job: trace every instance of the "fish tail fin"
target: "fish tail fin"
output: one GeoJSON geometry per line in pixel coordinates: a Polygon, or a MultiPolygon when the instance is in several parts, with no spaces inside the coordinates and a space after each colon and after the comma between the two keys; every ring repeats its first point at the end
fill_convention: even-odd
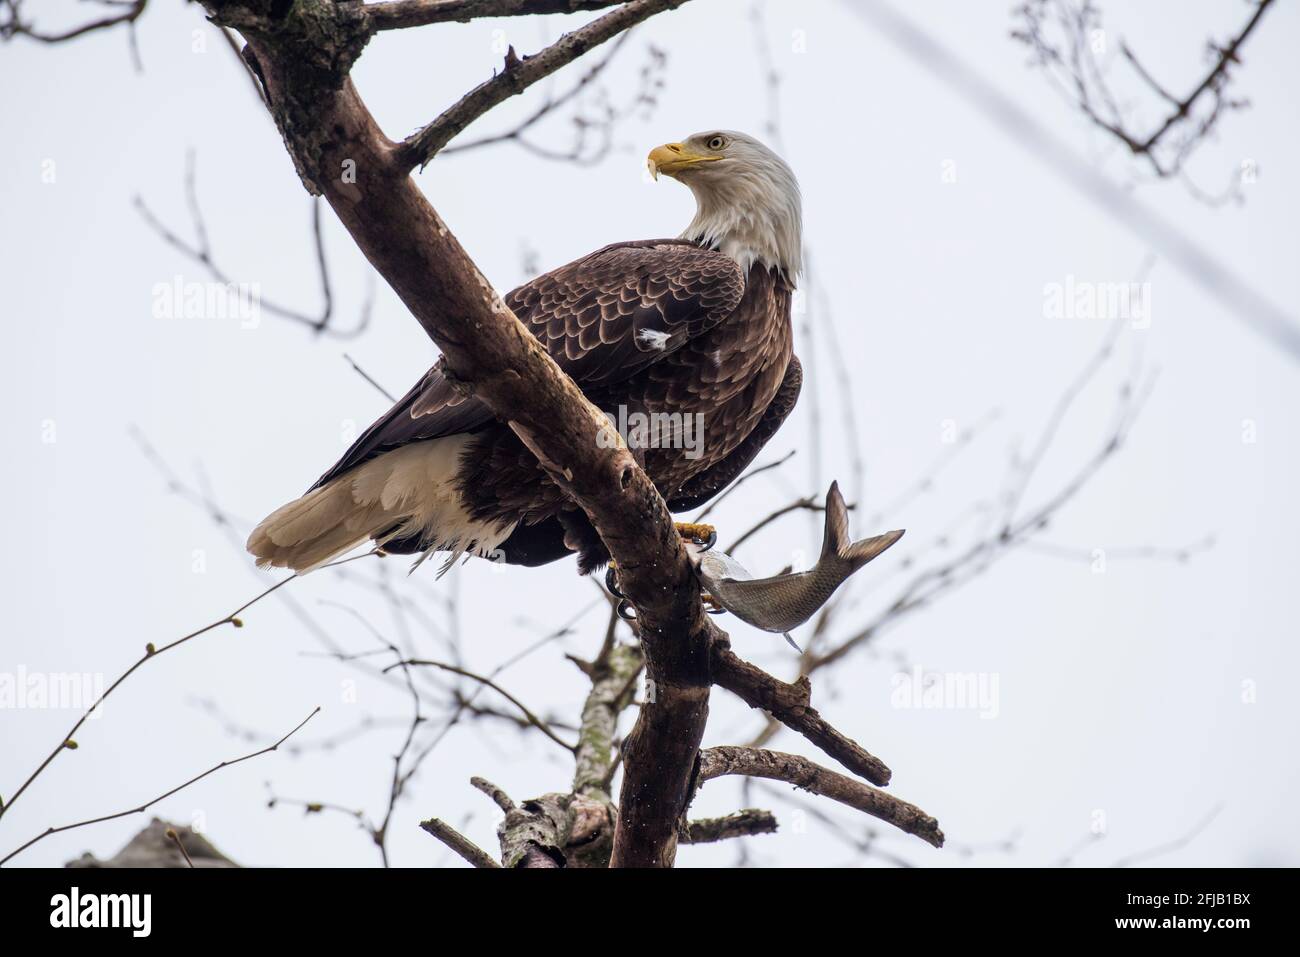
{"type": "Polygon", "coordinates": [[[904,534],[904,530],[895,530],[870,538],[854,542],[849,539],[847,506],[836,482],[832,482],[826,499],[824,540],[821,559],[848,561],[855,572],[897,542],[904,534]]]}
{"type": "Polygon", "coordinates": [[[855,571],[882,553],[897,542],[904,535],[904,530],[899,529],[852,543],[846,550],[842,557],[850,561],[855,571]]]}

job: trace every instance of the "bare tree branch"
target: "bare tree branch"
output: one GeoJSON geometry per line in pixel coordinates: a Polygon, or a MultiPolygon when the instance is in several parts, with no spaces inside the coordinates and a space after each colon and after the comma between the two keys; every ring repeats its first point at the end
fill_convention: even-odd
{"type": "Polygon", "coordinates": [[[687,825],[686,832],[681,838],[682,843],[693,844],[712,843],[739,837],[775,833],[778,828],[776,817],[769,811],[756,809],[746,809],[718,818],[693,820],[687,825]]]}
{"type": "Polygon", "coordinates": [[[640,106],[649,107],[655,104],[657,91],[664,85],[660,74],[666,59],[665,54],[652,45],[649,49],[649,60],[640,73],[638,90],[625,106],[615,106],[603,88],[596,89],[595,116],[590,107],[578,109],[571,120],[574,132],[572,144],[566,149],[554,149],[540,146],[524,135],[551,115],[589,90],[614,59],[635,31],[629,29],[615,40],[606,56],[589,69],[575,84],[560,94],[549,95],[539,107],[510,129],[474,140],[450,145],[439,151],[445,156],[504,143],[513,143],[543,159],[590,166],[607,156],[613,146],[613,136],[618,123],[640,106]]]}
{"type": "Polygon", "coordinates": [[[227,624],[237,628],[243,627],[243,622],[238,616],[250,607],[276,591],[298,576],[292,575],[274,584],[229,614],[203,627],[159,647],[155,647],[152,643],[147,644],[144,655],[119,676],[91,705],[78,719],[61,741],[0,808],[0,818],[9,811],[18,799],[63,750],[75,750],[78,746],[74,736],[93,712],[97,710],[107,698],[135,672],[148,661],[210,631],[227,624]]]}
{"type": "Polygon", "coordinates": [[[407,172],[417,166],[424,167],[451,140],[484,113],[559,69],[595,47],[654,15],[680,6],[688,0],[634,0],[567,35],[537,54],[519,59],[512,48],[507,53],[503,70],[468,93],[431,123],[405,140],[397,149],[394,164],[399,169],[407,172]]]}
{"type": "Polygon", "coordinates": [[[468,22],[475,19],[512,16],[590,12],[616,5],[624,0],[387,0],[383,2],[367,4],[366,9],[375,30],[380,31],[417,27],[446,22],[468,22]]]}
{"type": "MultiPolygon", "coordinates": [[[[345,339],[358,337],[368,328],[372,313],[374,297],[373,283],[368,277],[366,294],[357,324],[351,329],[342,330],[332,325],[334,314],[333,290],[323,240],[319,201],[312,203],[312,231],[314,251],[321,289],[322,305],[320,314],[314,315],[259,297],[259,307],[276,316],[306,326],[317,334],[326,334],[345,339]]],[[[203,215],[198,201],[195,154],[191,150],[187,155],[185,180],[186,200],[196,237],[196,243],[189,243],[163,224],[140,196],[134,197],[134,206],[141,217],[166,243],[202,266],[214,280],[224,285],[234,284],[234,280],[216,263],[203,215]]]]}
{"type": "Polygon", "coordinates": [[[798,732],[853,772],[880,786],[888,785],[892,772],[883,762],[831,726],[810,704],[811,683],[805,674],[793,684],[782,682],[753,665],[737,657],[731,650],[727,641],[720,639],[713,646],[713,678],[718,685],[734,693],[752,707],[768,712],[773,719],[798,732]]]}
{"type": "Polygon", "coordinates": [[[607,801],[614,762],[614,750],[618,716],[629,704],[635,689],[635,683],[645,663],[639,648],[626,645],[615,645],[604,650],[587,672],[593,685],[583,707],[573,786],[574,793],[607,801]]]}
{"type": "Polygon", "coordinates": [[[1011,35],[1031,49],[1039,66],[1046,70],[1089,121],[1118,139],[1133,155],[1145,158],[1159,179],[1178,175],[1190,153],[1207,138],[1224,112],[1245,106],[1245,102],[1226,97],[1231,68],[1240,63],[1239,51],[1274,0],[1258,0],[1246,24],[1224,44],[1208,43],[1215,60],[1210,70],[1191,92],[1181,99],[1170,93],[1153,78],[1126,43],[1120,43],[1121,54],[1141,81],[1171,107],[1164,119],[1147,134],[1130,130],[1095,58],[1094,38],[1104,38],[1099,10],[1092,0],[1030,0],[1016,9],[1024,25],[1011,35]],[[1049,35],[1053,21],[1063,37],[1058,40],[1049,35]],[[1210,105],[1198,113],[1198,105],[1204,101],[1210,105]]]}
{"type": "Polygon", "coordinates": [[[796,755],[745,747],[723,746],[700,751],[699,770],[700,783],[725,775],[742,775],[786,782],[815,794],[826,797],[876,817],[937,847],[942,847],[944,838],[936,820],[918,808],[885,792],[825,768],[796,755]]]}
{"type": "Polygon", "coordinates": [[[118,812],[57,827],[50,827],[0,859],[1,866],[18,854],[47,837],[54,834],[143,812],[155,804],[173,795],[208,776],[222,769],[275,751],[320,711],[319,705],[296,726],[271,745],[233,759],[223,761],[140,805],[118,812]]]}
{"type": "Polygon", "coordinates": [[[893,5],[860,3],[852,0],[842,6],[948,86],[957,96],[980,111],[1015,142],[1050,167],[1091,202],[1137,234],[1219,301],[1234,318],[1251,327],[1294,360],[1300,359],[1300,325],[1284,311],[1194,241],[1186,230],[1176,227],[1137,203],[1131,192],[1118,188],[1068,145],[1054,137],[1019,104],[970,66],[954,49],[945,47],[921,30],[893,5]]]}
{"type": "Polygon", "coordinates": [[[463,668],[443,662],[425,659],[404,659],[385,668],[385,672],[399,667],[404,669],[413,666],[435,668],[465,677],[485,685],[504,697],[522,713],[529,724],[537,728],[551,740],[572,754],[577,751],[577,746],[566,742],[552,731],[548,724],[542,720],[518,699],[490,679],[463,668]]]}
{"type": "Polygon", "coordinates": [[[31,23],[23,21],[21,14],[22,0],[0,0],[0,39],[7,40],[15,36],[25,36],[33,40],[50,44],[60,43],[79,38],[88,34],[122,25],[133,27],[134,23],[145,11],[149,0],[99,0],[100,5],[116,11],[65,30],[49,33],[38,30],[31,23]]]}
{"type": "Polygon", "coordinates": [[[515,803],[501,788],[486,779],[477,776],[470,779],[471,785],[489,797],[503,812],[507,813],[515,808],[515,803]]]}
{"type": "Polygon", "coordinates": [[[724,500],[744,484],[756,476],[776,469],[783,465],[795,454],[796,450],[791,450],[778,459],[760,466],[754,467],[743,474],[729,487],[714,497],[705,508],[696,515],[692,522],[700,523],[724,500]]]}
{"type": "Polygon", "coordinates": [[[431,818],[420,823],[420,827],[446,845],[474,867],[485,869],[495,869],[501,866],[489,855],[466,837],[444,822],[436,818],[431,818]]]}

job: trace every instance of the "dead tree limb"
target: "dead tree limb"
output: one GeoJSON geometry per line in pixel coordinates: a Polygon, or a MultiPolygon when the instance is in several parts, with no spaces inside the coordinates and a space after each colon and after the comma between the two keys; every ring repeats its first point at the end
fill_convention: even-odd
{"type": "Polygon", "coordinates": [[[436,153],[478,117],[601,44],[654,15],[680,6],[688,0],[634,0],[562,38],[537,54],[519,59],[512,46],[507,53],[502,71],[473,89],[421,130],[406,139],[398,149],[395,164],[408,170],[427,165],[436,153]]]}
{"type": "Polygon", "coordinates": [[[485,869],[493,869],[501,867],[493,858],[462,834],[439,819],[433,818],[421,822],[420,827],[455,852],[474,867],[485,869]]]}
{"type": "MultiPolygon", "coordinates": [[[[286,14],[270,0],[206,0],[204,5],[217,24],[238,30],[247,42],[245,54],[255,66],[287,148],[308,191],[324,196],[358,245],[443,352],[445,373],[477,396],[516,432],[569,497],[584,509],[619,565],[623,589],[636,606],[649,675],[656,689],[623,748],[625,775],[612,860],[615,865],[670,865],[675,852],[677,828],[707,714],[710,640],[716,631],[703,613],[697,582],[662,498],[621,441],[603,449],[596,436],[610,432],[608,423],[508,309],[408,174],[415,162],[428,157],[441,134],[416,139],[416,146],[401,146],[385,136],[347,76],[373,30],[363,7],[299,2],[286,14]]],[[[477,94],[479,112],[532,81],[552,72],[604,39],[685,0],[635,0],[515,68],[522,74],[477,94]]]]}
{"type": "Polygon", "coordinates": [[[777,820],[770,811],[755,809],[746,809],[718,818],[694,820],[689,823],[685,834],[681,839],[683,843],[693,844],[712,843],[738,837],[775,833],[778,828],[777,820]]]}
{"type": "Polygon", "coordinates": [[[388,0],[384,2],[370,4],[368,8],[374,28],[379,31],[417,27],[446,22],[468,22],[475,19],[526,15],[559,14],[595,11],[616,5],[624,0],[388,0]]]}
{"type": "Polygon", "coordinates": [[[753,748],[725,746],[700,751],[699,778],[700,783],[725,775],[742,775],[786,782],[813,793],[836,801],[878,818],[937,847],[942,847],[944,838],[936,820],[917,807],[879,790],[795,755],[753,748]]]}
{"type": "Polygon", "coordinates": [[[1225,43],[1208,42],[1213,65],[1187,96],[1175,96],[1157,81],[1126,43],[1120,42],[1119,51],[1140,82],[1168,108],[1163,118],[1146,132],[1133,129],[1106,81],[1106,69],[1096,61],[1096,42],[1105,38],[1099,8],[1090,0],[1029,0],[1015,10],[1023,23],[1011,36],[1031,49],[1037,65],[1060,87],[1062,92],[1091,123],[1110,134],[1135,156],[1145,159],[1158,179],[1178,175],[1191,152],[1209,137],[1223,113],[1246,106],[1246,101],[1228,97],[1231,69],[1240,63],[1240,49],[1254,31],[1274,0],[1257,0],[1245,25],[1225,43]]]}
{"type": "Polygon", "coordinates": [[[773,719],[798,732],[853,772],[880,786],[888,785],[892,772],[883,762],[835,729],[810,705],[811,683],[805,674],[792,684],[781,681],[736,656],[724,638],[714,644],[713,655],[714,680],[717,684],[734,693],[752,707],[768,712],[773,719]]]}
{"type": "Polygon", "coordinates": [[[52,32],[46,32],[38,29],[29,22],[23,20],[21,13],[22,0],[0,0],[0,38],[8,39],[14,36],[24,36],[37,41],[51,44],[64,42],[82,37],[92,33],[122,25],[133,27],[134,23],[145,11],[149,0],[123,0],[109,3],[101,1],[101,5],[112,11],[68,29],[52,32]]]}

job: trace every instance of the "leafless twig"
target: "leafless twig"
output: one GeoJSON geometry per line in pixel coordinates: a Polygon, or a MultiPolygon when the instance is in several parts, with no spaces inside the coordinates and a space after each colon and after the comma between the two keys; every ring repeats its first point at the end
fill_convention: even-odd
{"type": "Polygon", "coordinates": [[[165,831],[165,837],[174,843],[186,861],[188,868],[193,869],[194,864],[188,852],[175,829],[168,827],[165,831]]]}
{"type": "Polygon", "coordinates": [[[296,726],[271,745],[233,759],[223,761],[215,765],[144,803],[122,811],[56,827],[50,827],[0,859],[1,866],[18,854],[47,837],[54,834],[91,825],[143,812],[155,804],[173,795],[208,776],[222,769],[275,751],[320,711],[319,705],[296,726]]]}
{"type": "Polygon", "coordinates": [[[228,625],[238,628],[243,627],[243,622],[238,616],[264,598],[281,588],[298,576],[292,574],[266,589],[228,615],[159,647],[150,643],[146,645],[145,653],[110,685],[77,720],[61,741],[0,808],[0,817],[11,810],[16,801],[63,750],[75,750],[78,746],[74,736],[93,712],[97,710],[106,699],[133,674],[147,662],[221,626],[228,625]]]}
{"type": "Polygon", "coordinates": [[[22,0],[0,0],[0,40],[10,40],[18,35],[47,44],[63,43],[118,26],[126,26],[133,63],[137,73],[143,72],[135,26],[138,19],[145,11],[149,0],[94,0],[98,5],[110,11],[101,16],[60,31],[46,32],[38,29],[32,24],[21,17],[22,0]]]}
{"type": "Polygon", "coordinates": [[[398,165],[409,170],[417,166],[422,168],[456,136],[475,120],[494,107],[548,76],[590,50],[656,14],[682,5],[688,0],[633,0],[563,37],[535,55],[519,58],[512,46],[508,52],[501,72],[473,89],[429,124],[401,144],[398,165]]]}
{"type": "Polygon", "coordinates": [[[570,753],[575,752],[576,746],[565,741],[554,733],[552,729],[524,704],[491,679],[460,667],[443,662],[426,659],[404,659],[384,669],[385,673],[397,667],[432,667],[474,680],[495,691],[520,710],[528,722],[539,730],[547,737],[570,753]]]}
{"type": "MultiPolygon", "coordinates": [[[[368,275],[366,296],[357,322],[351,329],[341,329],[333,324],[335,306],[331,279],[324,247],[320,200],[312,202],[312,238],[323,303],[320,312],[314,315],[263,298],[259,298],[259,308],[274,316],[308,327],[317,335],[327,335],[342,339],[357,338],[368,328],[373,310],[374,292],[373,277],[368,275]]],[[[191,150],[187,154],[185,180],[186,200],[197,241],[192,243],[182,238],[162,223],[138,194],[133,201],[138,214],[166,243],[203,267],[215,281],[229,286],[235,282],[216,262],[197,194],[196,156],[191,150]]]]}
{"type": "Polygon", "coordinates": [[[1120,56],[1143,86],[1166,110],[1164,118],[1147,131],[1134,130],[1107,82],[1107,70],[1096,57],[1107,45],[1099,8],[1092,0],[1029,0],[1015,10],[1022,24],[1011,36],[1029,48],[1035,62],[1089,121],[1115,138],[1135,156],[1144,158],[1157,178],[1181,177],[1189,155],[1210,137],[1223,114],[1248,106],[1247,101],[1228,96],[1232,68],[1240,63],[1240,50],[1274,0],[1257,0],[1245,25],[1225,43],[1208,42],[1207,46],[1213,65],[1187,96],[1175,96],[1157,81],[1125,41],[1118,44],[1120,56]]]}
{"type": "Polygon", "coordinates": [[[514,143],[540,158],[584,165],[591,165],[605,158],[613,147],[613,138],[619,122],[638,110],[646,111],[656,104],[656,97],[663,84],[662,76],[666,59],[664,52],[653,45],[649,46],[647,61],[640,71],[638,88],[625,105],[615,105],[605,87],[595,85],[634,32],[629,29],[614,41],[608,53],[588,70],[568,89],[558,94],[548,94],[542,104],[510,129],[465,142],[449,145],[440,151],[444,156],[504,143],[514,143]],[[532,129],[565,106],[581,98],[590,93],[590,102],[579,102],[571,121],[573,132],[572,142],[564,150],[540,146],[527,136],[532,129]]]}

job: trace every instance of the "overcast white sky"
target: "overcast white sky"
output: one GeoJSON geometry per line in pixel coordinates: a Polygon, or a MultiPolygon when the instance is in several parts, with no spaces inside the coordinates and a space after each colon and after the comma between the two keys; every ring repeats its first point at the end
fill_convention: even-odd
{"type": "MultiPolygon", "coordinates": [[[[862,599],[842,627],[864,620],[909,576],[903,560],[937,561],[969,539],[969,507],[997,495],[1014,442],[1032,439],[1107,332],[1107,321],[1045,317],[1044,286],[1063,281],[1130,282],[1150,263],[1151,325],[1121,331],[1114,362],[1071,412],[1027,497],[1036,503],[1074,475],[1107,434],[1120,381],[1138,356],[1158,380],[1127,445],[1040,536],[1082,558],[1022,550],[815,682],[815,704],[894,769],[893,791],[937,816],[951,843],[942,852],[878,826],[882,847],[916,865],[1011,864],[1108,864],[1196,833],[1152,862],[1213,865],[1300,864],[1296,747],[1295,500],[1300,365],[1247,329],[1228,309],[837,1],[768,5],[764,30],[779,72],[783,147],[804,188],[808,244],[849,372],[866,472],[855,533],[907,527],[907,539],[854,580],[862,599]],[[891,677],[908,667],[997,678],[997,713],[892,708],[891,677]],[[969,426],[1000,414],[922,496],[904,495],[945,454],[944,425],[969,426]],[[1123,557],[1127,546],[1188,546],[1210,535],[1216,543],[1184,563],[1123,557]],[[1103,574],[1090,561],[1095,548],[1109,551],[1103,574]],[[1103,815],[1105,839],[1087,840],[1103,815]]],[[[3,358],[3,499],[10,504],[0,671],[116,675],[143,651],[225,615],[271,582],[202,510],[174,494],[129,436],[137,426],[187,483],[207,482],[244,533],[250,523],[304,489],[387,404],[342,358],[345,350],[393,393],[404,391],[435,358],[430,343],[384,287],[369,331],[355,342],[319,339],[266,313],[255,330],[223,319],[156,319],[150,311],[155,284],[205,278],[132,211],[136,193],[186,237],[185,152],[194,149],[210,240],[223,267],[270,298],[316,308],[309,202],[246,78],[194,5],[155,4],[138,25],[144,74],[133,73],[125,33],[104,34],[57,48],[16,41],[1,48],[0,250],[8,320],[3,358]]],[[[637,30],[608,76],[617,97],[633,89],[649,43],[667,50],[666,85],[654,113],[619,125],[614,153],[594,167],[548,162],[510,145],[437,159],[420,185],[486,273],[504,288],[521,282],[526,248],[548,269],[612,241],[677,234],[692,213],[686,189],[642,176],[650,147],[714,126],[763,134],[768,109],[747,1],[698,0],[637,30]]],[[[283,733],[319,704],[324,709],[296,740],[305,745],[408,714],[402,691],[318,655],[322,645],[277,595],[247,612],[243,630],[220,629],[142,668],[0,823],[0,855],[44,828],[127,808],[283,733]],[[255,737],[245,742],[195,703],[206,699],[255,737]]],[[[1248,160],[1260,170],[1242,205],[1208,208],[1178,183],[1134,183],[1131,200],[1157,211],[1286,313],[1297,317],[1298,132],[1295,4],[1280,4],[1249,41],[1237,89],[1253,106],[1229,117],[1189,169],[1204,188],[1217,190],[1248,160]]],[[[219,848],[247,865],[374,865],[374,847],[347,817],[265,808],[266,792],[382,813],[401,725],[385,725],[331,751],[270,755],[221,772],[157,806],[159,815],[201,824],[219,848]]],[[[539,712],[576,717],[584,681],[562,653],[592,654],[604,623],[595,588],[567,562],[531,571],[472,564],[435,583],[431,563],[410,579],[391,561],[392,584],[445,626],[440,598],[457,595],[466,665],[487,672],[588,606],[571,633],[504,672],[499,680],[539,712]]],[[[436,814],[494,851],[495,808],[466,782],[479,773],[519,799],[568,787],[569,761],[553,744],[490,721],[453,728],[396,811],[390,848],[395,865],[460,864],[415,825],[436,814]]],[[[450,25],[377,37],[358,64],[355,81],[387,132],[403,136],[492,72],[501,37],[530,52],[584,18],[450,25]]],[[[907,3],[907,15],[1119,185],[1133,184],[1133,162],[1066,108],[1011,40],[1008,2],[907,3]]],[[[715,514],[725,542],[763,513],[852,470],[823,311],[795,345],[812,379],[796,412],[761,460],[800,451],[781,473],[751,482],[715,514]],[[810,419],[816,389],[828,431],[816,466],[810,419]]],[[[1240,26],[1244,4],[1109,3],[1110,25],[1172,89],[1187,89],[1204,73],[1203,42],[1240,26]]],[[[376,642],[339,601],[398,639],[386,603],[325,571],[285,590],[344,648],[362,652],[376,642]]],[[[743,802],[775,810],[781,833],[748,840],[754,863],[837,864],[860,860],[826,824],[757,789],[743,802]]],[[[0,710],[0,796],[8,797],[75,719],[70,709],[0,710]]],[[[146,822],[139,816],[57,836],[25,853],[22,863],[57,865],[88,849],[107,857],[146,822]]],[[[326,237],[344,325],[360,310],[368,268],[330,214],[326,237]]],[[[740,555],[756,570],[773,571],[819,544],[814,524],[792,516],[740,555]]],[[[717,690],[706,743],[739,743],[756,731],[755,715],[717,690]]],[[[724,620],[740,653],[787,675],[795,656],[779,639],[724,620]]],[[[700,816],[743,807],[738,785],[712,782],[695,804],[700,816]]],[[[475,124],[473,135],[505,129],[540,100],[540,89],[475,124]]],[[[736,845],[681,849],[681,865],[732,863],[736,845]]],[[[565,113],[535,138],[565,146],[565,113]]],[[[864,820],[819,804],[859,834],[864,820]]],[[[774,746],[814,754],[787,733],[774,746]]]]}

